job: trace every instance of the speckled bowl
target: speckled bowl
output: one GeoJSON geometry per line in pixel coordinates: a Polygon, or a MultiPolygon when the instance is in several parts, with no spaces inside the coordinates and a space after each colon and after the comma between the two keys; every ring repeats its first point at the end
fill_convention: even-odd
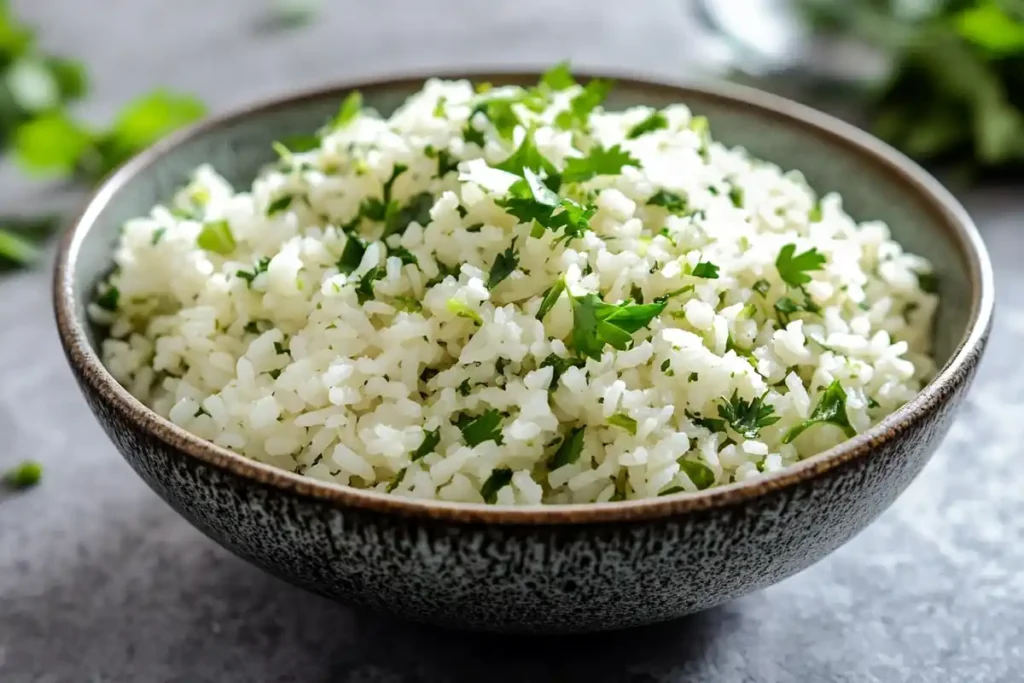
{"type": "MultiPolygon", "coordinates": [[[[899,242],[936,263],[942,290],[935,345],[941,372],[913,401],[864,434],[781,473],[696,494],[682,494],[644,501],[521,509],[414,501],[315,481],[254,462],[192,436],[144,407],[107,373],[97,355],[97,332],[87,323],[86,302],[109,267],[120,224],[170,196],[197,164],[209,162],[236,184],[248,184],[260,166],[272,159],[271,141],[316,129],[352,87],[360,88],[369,104],[386,113],[421,85],[422,78],[351,84],[279,100],[205,122],[170,138],[128,163],[103,185],[63,241],[57,258],[54,291],[57,326],[69,363],[93,412],[127,461],[157,494],[205,534],[240,556],[293,583],[342,601],[380,608],[417,620],[475,629],[532,632],[573,632],[620,628],[664,620],[707,608],[777,582],[817,561],[844,543],[886,509],[923,467],[943,437],[974,376],[989,331],[993,305],[993,279],[988,257],[971,220],[946,190],[913,163],[859,130],[794,103],[741,87],[674,86],[621,79],[607,106],[685,104],[710,117],[716,137],[788,168],[800,168],[817,191],[841,191],[853,216],[886,220],[899,242]]],[[[536,74],[489,74],[470,77],[497,83],[535,83],[536,74]]]]}

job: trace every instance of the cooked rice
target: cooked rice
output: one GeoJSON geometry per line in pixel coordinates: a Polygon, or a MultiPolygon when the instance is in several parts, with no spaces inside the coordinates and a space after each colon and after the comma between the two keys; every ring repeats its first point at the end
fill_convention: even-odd
{"type": "MultiPolygon", "coordinates": [[[[471,83],[432,80],[388,119],[367,110],[324,131],[310,151],[289,152],[240,192],[207,166],[171,202],[125,224],[115,255],[116,272],[100,288],[91,315],[110,329],[101,354],[108,369],[134,395],[182,428],[239,454],[317,479],[416,498],[504,504],[573,503],[644,498],[747,480],[777,471],[871,426],[911,398],[933,371],[929,334],[937,297],[923,290],[931,269],[924,259],[904,252],[881,222],[855,223],[834,194],[818,199],[802,177],[710,140],[704,120],[681,105],[610,112],[597,108],[572,125],[564,113],[581,103],[581,87],[475,91],[471,83]],[[594,212],[578,236],[509,214],[508,193],[522,192],[521,174],[494,169],[528,138],[555,170],[617,145],[637,163],[579,182],[563,182],[557,192],[594,212]],[[597,305],[589,292],[612,304],[664,301],[664,309],[613,347],[598,340],[600,360],[586,356],[576,334],[597,305]],[[788,246],[791,258],[824,257],[805,285],[786,283],[779,262],[788,246]],[[541,320],[537,316],[546,292],[562,277],[567,289],[541,320]],[[512,121],[494,121],[502,112],[477,105],[510,97],[512,121]],[[787,443],[786,434],[829,406],[834,410],[787,443]],[[493,269],[511,273],[490,289],[493,269]],[[366,240],[365,253],[350,244],[357,235],[366,240]]],[[[535,175],[558,187],[553,169],[535,175]]]]}

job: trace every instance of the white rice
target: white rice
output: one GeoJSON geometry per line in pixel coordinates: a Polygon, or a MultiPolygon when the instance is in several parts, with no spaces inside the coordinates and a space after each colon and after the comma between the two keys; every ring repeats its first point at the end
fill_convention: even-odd
{"type": "Polygon", "coordinates": [[[205,166],[172,202],[126,224],[115,254],[116,269],[91,310],[97,321],[111,326],[101,354],[112,375],[155,411],[195,434],[242,455],[321,480],[417,498],[504,504],[574,503],[642,498],[750,479],[781,469],[847,438],[836,425],[817,423],[786,444],[784,434],[808,419],[833,381],[845,390],[845,413],[852,428],[862,432],[911,398],[933,371],[928,340],[937,299],[918,284],[931,266],[894,243],[884,223],[855,223],[834,194],[818,199],[800,176],[711,141],[701,120],[680,104],[663,109],[665,127],[628,139],[629,132],[654,112],[642,106],[611,114],[598,108],[572,132],[555,123],[582,89],[544,90],[542,113],[516,103],[514,138],[506,141],[484,113],[468,124],[486,140],[483,147],[464,138],[472,108],[485,98],[523,95],[519,88],[501,88],[477,95],[470,83],[434,80],[386,120],[367,110],[343,126],[323,132],[318,148],[284,156],[241,192],[205,166]],[[519,176],[495,169],[528,136],[556,169],[598,147],[622,146],[638,163],[558,191],[596,209],[580,238],[521,222],[499,206],[519,176]],[[555,376],[554,359],[573,359],[574,305],[590,292],[617,304],[639,293],[645,302],[682,289],[621,351],[605,344],[599,359],[580,359],[555,376]],[[425,191],[424,214],[381,243],[381,221],[352,222],[367,199],[380,198],[398,163],[407,167],[393,182],[391,197],[400,208],[425,191]],[[815,248],[826,260],[801,290],[784,282],[776,261],[787,244],[799,255],[815,248]],[[719,412],[732,398],[761,404],[770,419],[743,435],[719,412]],[[500,437],[472,445],[457,424],[491,410],[498,411],[500,437]],[[219,252],[196,244],[205,227],[223,220],[235,245],[219,252]],[[350,229],[369,244],[351,275],[338,272],[350,229]],[[492,290],[486,285],[492,265],[514,243],[517,268],[492,290]],[[582,441],[570,463],[552,462],[561,440],[582,427],[582,441]],[[568,287],[542,321],[537,318],[543,295],[561,277],[568,287]],[[812,300],[814,312],[776,313],[781,298],[812,300]],[[661,191],[686,199],[676,215],[650,201],[661,191]],[[363,304],[356,290],[375,266],[380,277],[363,304]],[[444,150],[459,168],[438,178],[438,150],[444,150]],[[717,265],[718,278],[695,277],[698,262],[717,265]],[[393,248],[403,247],[418,263],[403,263],[393,248]],[[436,429],[436,447],[419,449],[436,429]]]}

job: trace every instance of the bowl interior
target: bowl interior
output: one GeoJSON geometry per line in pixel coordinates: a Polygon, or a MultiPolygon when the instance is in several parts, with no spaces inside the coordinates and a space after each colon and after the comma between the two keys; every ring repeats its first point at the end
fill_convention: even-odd
{"type": "MultiPolygon", "coordinates": [[[[710,118],[713,136],[726,144],[743,146],[756,156],[769,160],[786,169],[800,169],[816,192],[841,191],[846,209],[858,220],[879,219],[889,224],[895,238],[908,250],[928,258],[936,266],[942,299],[938,310],[934,345],[938,366],[944,366],[962,341],[970,321],[978,282],[975,264],[968,257],[966,239],[944,226],[943,216],[894,170],[811,125],[713,91],[620,81],[606,106],[612,110],[642,103],[659,107],[681,102],[710,118]]],[[[144,214],[156,203],[167,201],[198,165],[209,163],[238,188],[248,185],[263,165],[276,158],[271,142],[317,130],[336,110],[345,90],[322,92],[256,109],[162,143],[156,151],[134,160],[122,174],[123,182],[108,185],[106,200],[91,216],[86,233],[78,236],[78,249],[71,252],[76,317],[85,326],[94,349],[98,347],[99,331],[86,323],[86,304],[99,280],[111,269],[111,255],[121,226],[127,219],[144,214]]],[[[403,81],[361,87],[366,103],[384,114],[392,112],[422,81],[403,81]]],[[[533,83],[536,77],[490,76],[478,80],[533,83]]],[[[768,97],[775,106],[808,115],[807,109],[768,97]]]]}

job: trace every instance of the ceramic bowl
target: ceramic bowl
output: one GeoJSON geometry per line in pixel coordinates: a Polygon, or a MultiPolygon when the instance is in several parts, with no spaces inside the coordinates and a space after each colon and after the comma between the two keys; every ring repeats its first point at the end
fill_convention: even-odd
{"type": "MultiPolygon", "coordinates": [[[[209,537],[241,557],[290,582],[347,603],[380,608],[412,619],[465,628],[525,632],[573,632],[611,629],[655,622],[698,611],[776,582],[816,562],[843,544],[886,509],[924,466],[946,432],[973,379],[989,331],[993,305],[993,278],[985,248],[965,211],[935,180],[895,151],[846,124],[789,101],[740,87],[672,85],[621,79],[607,106],[686,104],[710,118],[715,136],[787,168],[799,168],[818,192],[841,191],[853,217],[883,219],[904,246],[936,264],[941,297],[934,345],[941,372],[915,399],[866,433],[780,473],[703,492],[641,501],[518,509],[481,505],[415,501],[315,481],[245,459],[191,435],[148,410],[113,379],[97,358],[98,333],[87,321],[86,302],[108,269],[120,224],[170,196],[198,164],[209,162],[238,187],[249,183],[261,165],[272,160],[271,141],[318,129],[352,87],[361,89],[367,103],[386,114],[423,83],[421,77],[348,85],[282,99],[207,121],[166,140],[126,164],[101,187],[63,241],[56,263],[54,298],[58,328],[66,355],[88,404],[125,459],[158,495],[209,537]]],[[[455,75],[495,83],[536,83],[537,74],[455,75]]]]}

